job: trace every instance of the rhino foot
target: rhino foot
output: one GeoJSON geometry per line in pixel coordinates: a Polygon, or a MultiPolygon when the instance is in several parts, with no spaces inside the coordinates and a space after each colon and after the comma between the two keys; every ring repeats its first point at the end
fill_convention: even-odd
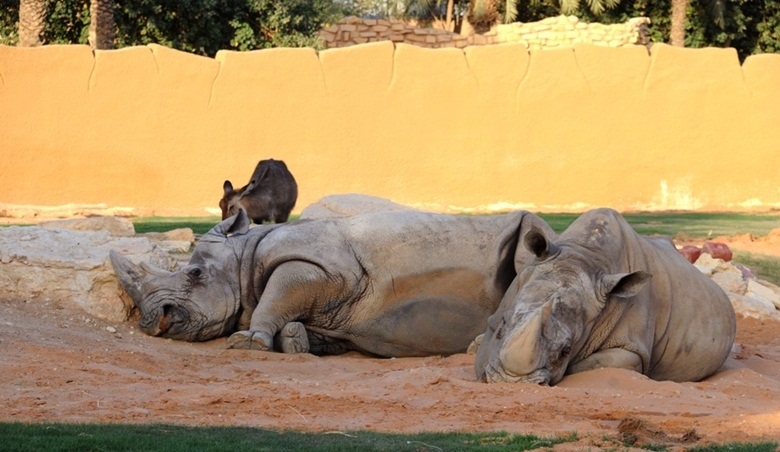
{"type": "Polygon", "coordinates": [[[266,351],[272,351],[272,337],[267,333],[255,331],[239,331],[232,334],[228,339],[228,348],[235,349],[248,349],[266,351]]]}
{"type": "Polygon", "coordinates": [[[310,346],[307,333],[303,324],[299,322],[289,322],[276,337],[276,349],[284,353],[308,353],[310,350],[310,346]]]}

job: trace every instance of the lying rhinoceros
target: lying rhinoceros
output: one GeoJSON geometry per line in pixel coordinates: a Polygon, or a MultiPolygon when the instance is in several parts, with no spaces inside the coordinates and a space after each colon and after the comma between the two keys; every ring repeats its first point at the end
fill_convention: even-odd
{"type": "Polygon", "coordinates": [[[140,329],[151,335],[191,341],[206,340],[229,334],[229,347],[331,354],[354,350],[385,357],[449,354],[465,351],[470,342],[486,328],[488,316],[494,311],[515,275],[514,256],[520,230],[544,221],[527,212],[481,217],[454,216],[410,211],[376,213],[344,218],[305,220],[277,225],[263,225],[250,229],[247,215],[242,211],[222,222],[201,238],[187,266],[176,273],[158,270],[144,264],[136,266],[114,251],[110,258],[119,279],[141,312],[140,329]]]}
{"type": "Polygon", "coordinates": [[[605,208],[586,212],[559,236],[532,230],[522,237],[523,246],[534,256],[521,268],[498,309],[490,318],[475,360],[476,378],[490,382],[528,381],[553,385],[566,375],[601,367],[633,369],[657,380],[697,381],[715,372],[727,358],[735,336],[735,313],[725,293],[679,254],[669,239],[640,237],[617,212],[605,208]]]}

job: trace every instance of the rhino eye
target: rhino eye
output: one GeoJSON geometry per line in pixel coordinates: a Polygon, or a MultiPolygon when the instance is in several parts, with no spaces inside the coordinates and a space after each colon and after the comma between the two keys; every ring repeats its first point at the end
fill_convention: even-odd
{"type": "Polygon", "coordinates": [[[504,333],[504,328],[506,323],[506,319],[502,317],[501,319],[501,323],[498,327],[495,334],[495,339],[500,341],[503,337],[504,333]]]}
{"type": "Polygon", "coordinates": [[[561,351],[560,356],[562,359],[567,357],[569,356],[571,351],[571,347],[567,345],[561,351]]]}
{"type": "Polygon", "coordinates": [[[202,275],[202,271],[200,268],[196,267],[195,267],[188,271],[188,273],[189,275],[194,278],[200,278],[202,275]]]}

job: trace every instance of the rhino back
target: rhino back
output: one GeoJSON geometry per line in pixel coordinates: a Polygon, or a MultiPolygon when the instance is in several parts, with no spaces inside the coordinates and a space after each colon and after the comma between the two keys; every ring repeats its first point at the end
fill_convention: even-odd
{"type": "Polygon", "coordinates": [[[352,217],[294,222],[275,230],[258,244],[255,258],[267,273],[287,261],[302,260],[313,263],[327,272],[331,278],[343,281],[338,300],[330,300],[312,310],[316,314],[306,321],[307,328],[351,342],[360,350],[384,356],[415,356],[464,351],[472,339],[484,330],[488,317],[498,305],[504,292],[514,277],[513,255],[516,245],[516,232],[522,213],[479,217],[457,216],[417,212],[383,212],[352,217]]]}
{"type": "Polygon", "coordinates": [[[716,371],[726,359],[733,343],[735,332],[735,315],[729,300],[723,291],[679,254],[670,240],[663,238],[649,238],[638,235],[625,220],[616,213],[609,211],[605,216],[603,212],[595,212],[596,221],[586,222],[589,226],[578,233],[591,239],[594,235],[603,234],[602,248],[592,257],[612,273],[642,270],[651,274],[652,278],[646,289],[627,301],[609,302],[600,325],[610,325],[611,330],[605,333],[597,324],[594,333],[599,341],[591,340],[591,352],[595,343],[605,347],[617,344],[641,355],[645,374],[658,380],[693,381],[701,379],[716,371]]]}
{"type": "Polygon", "coordinates": [[[680,255],[674,247],[657,241],[646,242],[656,250],[654,263],[657,268],[651,286],[654,308],[658,314],[655,331],[652,355],[648,375],[659,380],[694,381],[704,378],[715,372],[727,358],[734,341],[736,329],[735,313],[728,297],[720,287],[680,255]]]}

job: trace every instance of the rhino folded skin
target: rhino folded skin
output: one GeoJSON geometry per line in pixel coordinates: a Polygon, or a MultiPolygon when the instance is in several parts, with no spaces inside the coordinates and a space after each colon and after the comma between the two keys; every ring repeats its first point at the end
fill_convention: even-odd
{"type": "Polygon", "coordinates": [[[610,209],[595,209],[582,215],[559,235],[540,230],[530,230],[520,246],[535,256],[516,268],[519,273],[508,289],[499,307],[491,317],[475,359],[475,371],[478,380],[490,382],[509,381],[530,381],[556,385],[565,375],[603,367],[625,368],[640,372],[655,380],[698,381],[717,371],[727,359],[735,337],[736,319],[732,305],[724,291],[683,258],[668,238],[639,236],[618,213],[610,209]]]}
{"type": "Polygon", "coordinates": [[[249,219],[243,211],[221,222],[199,240],[187,267],[177,272],[150,272],[112,254],[112,262],[121,282],[140,309],[145,333],[185,340],[206,340],[231,334],[230,346],[268,350],[276,343],[286,343],[277,336],[289,322],[300,322],[306,331],[308,348],[314,354],[332,354],[355,350],[382,357],[446,355],[465,351],[472,339],[486,329],[488,316],[497,308],[508,286],[514,280],[518,263],[528,259],[529,253],[516,244],[531,225],[552,232],[540,217],[524,211],[488,216],[457,216],[411,211],[382,212],[350,217],[298,221],[276,225],[262,225],[249,229],[249,219]]]}

